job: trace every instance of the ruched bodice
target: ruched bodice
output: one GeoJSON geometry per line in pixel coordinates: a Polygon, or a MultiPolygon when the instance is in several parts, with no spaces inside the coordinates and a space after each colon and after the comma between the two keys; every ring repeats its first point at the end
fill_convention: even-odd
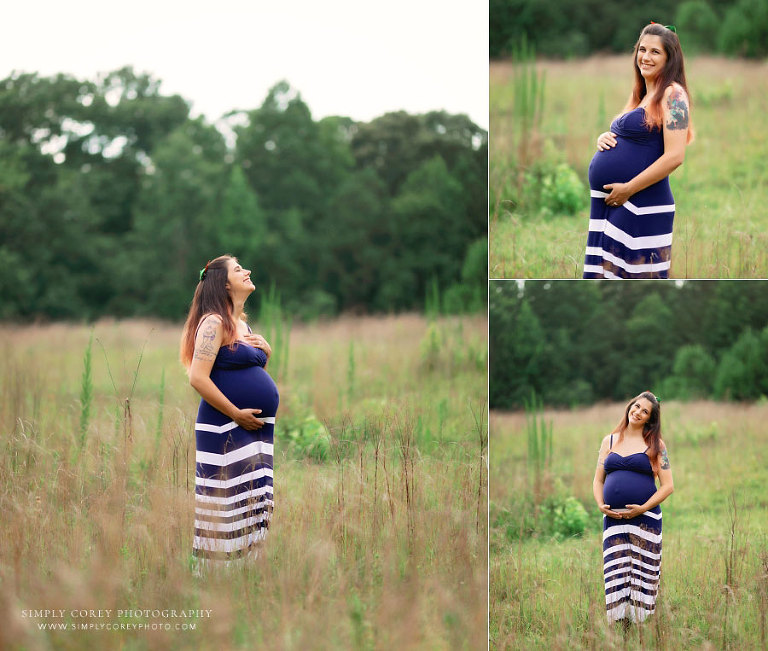
{"type": "Polygon", "coordinates": [[[604,501],[612,507],[622,508],[629,504],[642,504],[648,500],[656,490],[653,470],[648,456],[644,452],[623,456],[611,451],[604,461],[606,476],[604,487],[604,501]]]}

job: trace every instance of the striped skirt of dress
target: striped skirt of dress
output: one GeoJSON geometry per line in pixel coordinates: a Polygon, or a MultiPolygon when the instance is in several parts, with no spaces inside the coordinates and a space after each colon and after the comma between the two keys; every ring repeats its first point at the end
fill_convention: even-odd
{"type": "Polygon", "coordinates": [[[606,611],[609,622],[625,619],[635,622],[641,622],[654,613],[659,584],[660,574],[662,539],[662,517],[660,508],[656,507],[631,520],[618,520],[604,516],[603,550],[606,611]]]}
{"type": "Polygon", "coordinates": [[[607,206],[604,200],[608,193],[597,190],[591,190],[592,204],[584,267],[583,278],[667,278],[671,263],[672,232],[675,209],[675,204],[663,205],[637,206],[629,201],[618,207],[607,206]]]}
{"type": "Polygon", "coordinates": [[[259,541],[265,538],[274,504],[273,487],[273,452],[274,418],[262,418],[266,423],[261,429],[253,431],[246,430],[231,422],[220,425],[197,422],[196,429],[195,527],[193,545],[193,555],[200,559],[228,562],[251,554],[259,541]]]}

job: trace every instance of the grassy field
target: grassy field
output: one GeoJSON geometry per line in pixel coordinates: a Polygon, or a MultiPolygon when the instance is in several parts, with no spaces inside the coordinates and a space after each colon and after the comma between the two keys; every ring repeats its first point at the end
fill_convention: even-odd
{"type": "MultiPolygon", "coordinates": [[[[676,207],[671,278],[768,278],[768,212],[764,207],[768,198],[768,139],[764,136],[768,106],[768,64],[702,57],[687,59],[686,70],[692,97],[692,114],[697,139],[688,147],[685,164],[670,176],[676,207]]],[[[546,217],[520,211],[513,198],[520,166],[515,123],[520,121],[513,108],[513,64],[493,61],[490,68],[490,248],[489,271],[491,278],[581,278],[589,211],[588,206],[571,214],[556,214],[546,217]]],[[[631,56],[613,56],[565,62],[539,62],[536,69],[545,73],[545,98],[540,127],[529,135],[532,154],[529,164],[545,156],[554,161],[566,162],[578,175],[588,193],[587,171],[598,134],[609,129],[611,120],[624,106],[632,84],[631,56]]]]}
{"type": "Polygon", "coordinates": [[[275,510],[272,527],[259,558],[238,568],[197,578],[191,570],[196,398],[178,361],[179,326],[139,321],[96,323],[92,353],[92,398],[83,400],[81,381],[90,327],[58,324],[0,328],[0,447],[0,648],[39,649],[121,648],[284,649],[487,648],[487,541],[486,318],[428,320],[407,316],[346,319],[292,328],[287,371],[278,380],[281,396],[275,436],[275,510]],[[314,462],[286,443],[286,432],[316,418],[326,424],[332,438],[326,461],[314,462]],[[90,417],[80,439],[84,405],[90,405],[90,417]],[[42,630],[41,626],[67,624],[67,631],[42,630]]]}
{"type": "Polygon", "coordinates": [[[768,405],[744,405],[698,402],[689,404],[665,403],[662,408],[662,431],[669,450],[676,491],[662,505],[664,516],[661,586],[655,615],[642,626],[635,626],[626,634],[606,624],[602,570],[602,517],[594,504],[591,487],[600,439],[614,427],[625,405],[609,404],[570,411],[544,411],[544,419],[553,425],[553,450],[549,480],[582,503],[590,516],[584,536],[557,542],[542,536],[517,537],[507,526],[521,517],[518,508],[530,490],[526,459],[526,415],[519,413],[490,413],[490,473],[490,629],[492,649],[603,649],[636,648],[663,649],[765,649],[768,605],[768,499],[765,488],[768,481],[768,405]]]}

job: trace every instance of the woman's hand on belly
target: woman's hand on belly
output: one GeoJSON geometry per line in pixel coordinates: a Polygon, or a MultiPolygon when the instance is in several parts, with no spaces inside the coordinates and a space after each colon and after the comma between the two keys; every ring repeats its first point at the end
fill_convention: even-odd
{"type": "Polygon", "coordinates": [[[611,183],[603,186],[603,190],[610,190],[609,194],[605,199],[606,204],[610,206],[622,206],[633,194],[629,183],[611,183]]]}
{"type": "Polygon", "coordinates": [[[616,519],[620,518],[620,515],[614,511],[610,509],[610,505],[604,504],[598,504],[599,510],[606,515],[612,518],[616,518],[616,519]]]}
{"type": "Polygon", "coordinates": [[[616,135],[612,132],[604,132],[598,136],[597,141],[597,149],[600,151],[604,151],[617,145],[616,135]]]}
{"type": "Polygon", "coordinates": [[[248,430],[257,430],[264,426],[264,422],[255,415],[261,413],[262,410],[258,409],[247,409],[238,409],[236,413],[233,415],[233,419],[241,428],[248,430]]]}
{"type": "Polygon", "coordinates": [[[629,511],[622,514],[623,518],[630,519],[639,516],[647,510],[643,506],[635,504],[627,504],[626,508],[630,509],[629,511]]]}

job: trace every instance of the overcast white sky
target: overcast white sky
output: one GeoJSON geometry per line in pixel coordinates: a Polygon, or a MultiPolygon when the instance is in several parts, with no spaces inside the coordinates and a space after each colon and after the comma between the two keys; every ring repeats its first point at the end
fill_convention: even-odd
{"type": "Polygon", "coordinates": [[[178,93],[192,103],[193,116],[203,112],[212,122],[229,110],[260,107],[270,87],[285,78],[301,95],[316,119],[331,115],[344,115],[365,122],[386,112],[402,109],[415,114],[437,109],[466,114],[479,126],[488,129],[488,3],[483,0],[224,0],[218,1],[134,0],[130,2],[102,0],[30,0],[5,4],[0,33],[0,79],[15,70],[49,75],[62,72],[93,80],[97,74],[131,64],[137,72],[148,72],[162,80],[161,93],[178,93]]]}

